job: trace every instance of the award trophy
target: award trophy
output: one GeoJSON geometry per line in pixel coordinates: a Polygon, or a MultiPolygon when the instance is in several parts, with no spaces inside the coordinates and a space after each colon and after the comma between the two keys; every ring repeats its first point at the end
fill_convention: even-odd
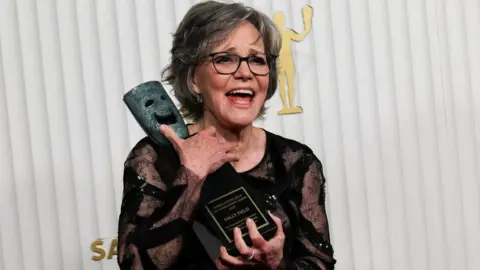
{"type": "Polygon", "coordinates": [[[124,102],[140,126],[148,136],[158,144],[163,145],[170,145],[169,141],[161,134],[159,128],[161,124],[164,124],[170,126],[180,138],[184,139],[188,137],[188,130],[179,112],[165,90],[159,82],[155,81],[150,81],[141,84],[128,91],[123,97],[124,102]]]}
{"type": "MultiPolygon", "coordinates": [[[[266,240],[273,237],[277,229],[276,225],[266,211],[268,206],[262,196],[248,186],[229,163],[227,163],[214,172],[207,176],[203,184],[196,210],[196,216],[193,226],[194,231],[210,257],[214,262],[219,256],[219,249],[221,245],[225,246],[230,255],[235,256],[239,254],[234,244],[233,231],[235,227],[240,227],[242,235],[247,245],[252,245],[246,226],[246,218],[253,219],[259,231],[266,240]]],[[[160,145],[170,145],[169,141],[160,133],[159,128],[161,124],[170,125],[179,137],[185,139],[189,137],[188,130],[181,115],[161,84],[155,80],[141,84],[132,89],[124,95],[124,101],[128,108],[147,135],[160,145]]]]}

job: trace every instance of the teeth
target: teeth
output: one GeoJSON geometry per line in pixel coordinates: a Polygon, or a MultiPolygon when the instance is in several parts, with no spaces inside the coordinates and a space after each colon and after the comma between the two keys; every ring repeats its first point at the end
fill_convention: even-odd
{"type": "Polygon", "coordinates": [[[245,94],[253,96],[253,91],[245,89],[237,89],[239,90],[234,90],[229,93],[231,94],[245,94]]]}
{"type": "Polygon", "coordinates": [[[237,104],[244,105],[249,104],[249,101],[241,100],[235,100],[234,103],[237,104]]]}

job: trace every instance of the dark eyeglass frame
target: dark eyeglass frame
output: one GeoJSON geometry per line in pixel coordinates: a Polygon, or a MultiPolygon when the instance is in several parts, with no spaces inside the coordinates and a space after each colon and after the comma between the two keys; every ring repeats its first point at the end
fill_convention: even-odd
{"type": "Polygon", "coordinates": [[[239,58],[238,64],[236,68],[233,72],[220,72],[217,68],[215,64],[215,61],[211,61],[217,73],[224,75],[228,75],[235,74],[238,70],[242,62],[245,61],[250,71],[253,74],[257,76],[265,76],[270,74],[271,72],[275,67],[276,60],[278,56],[272,54],[260,53],[251,54],[245,57],[243,57],[237,54],[229,52],[217,52],[213,53],[210,53],[208,56],[212,58],[212,60],[218,55],[224,55],[235,56],[239,58]],[[251,68],[248,60],[252,57],[256,56],[258,55],[264,55],[267,62],[267,64],[269,68],[268,72],[264,74],[254,72],[251,68]]]}

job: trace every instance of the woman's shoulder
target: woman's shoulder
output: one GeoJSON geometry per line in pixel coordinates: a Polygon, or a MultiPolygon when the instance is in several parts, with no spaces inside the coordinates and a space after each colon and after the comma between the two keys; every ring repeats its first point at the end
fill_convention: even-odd
{"type": "Polygon", "coordinates": [[[291,138],[265,130],[267,138],[267,148],[269,153],[275,157],[281,157],[285,166],[288,170],[290,168],[295,164],[301,165],[299,163],[307,166],[314,161],[316,157],[312,149],[306,144],[291,138]]]}
{"type": "Polygon", "coordinates": [[[130,149],[129,154],[128,152],[127,160],[138,157],[139,156],[146,156],[144,155],[152,156],[156,156],[158,151],[157,146],[151,138],[147,136],[145,136],[137,141],[130,149]]]}
{"type": "Polygon", "coordinates": [[[304,154],[308,154],[313,153],[313,150],[306,144],[291,138],[266,130],[265,131],[267,138],[267,142],[271,148],[279,149],[283,152],[285,151],[302,153],[304,154]]]}
{"type": "Polygon", "coordinates": [[[155,170],[154,174],[158,173],[163,182],[167,183],[167,185],[172,182],[180,166],[180,162],[174,148],[170,145],[159,145],[154,140],[147,136],[138,140],[136,144],[131,149],[124,163],[125,169],[132,168],[139,171],[149,168],[151,175],[155,170]]]}
{"type": "Polygon", "coordinates": [[[147,159],[153,162],[157,162],[160,160],[168,161],[172,161],[172,158],[176,157],[176,154],[172,146],[168,145],[160,145],[156,143],[153,139],[148,136],[139,139],[133,146],[128,154],[126,161],[127,162],[130,160],[139,158],[143,159],[147,159]]]}

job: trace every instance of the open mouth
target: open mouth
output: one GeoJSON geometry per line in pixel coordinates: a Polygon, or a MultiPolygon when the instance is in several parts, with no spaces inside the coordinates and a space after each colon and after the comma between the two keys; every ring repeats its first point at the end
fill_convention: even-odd
{"type": "Polygon", "coordinates": [[[177,121],[176,117],[175,117],[174,113],[170,113],[165,115],[159,115],[155,113],[154,112],[154,117],[156,121],[160,124],[171,125],[171,124],[175,124],[177,121]]]}
{"type": "Polygon", "coordinates": [[[255,95],[255,94],[252,90],[244,89],[237,89],[226,93],[226,95],[230,101],[236,104],[242,105],[246,105],[250,103],[253,99],[255,95]]]}

